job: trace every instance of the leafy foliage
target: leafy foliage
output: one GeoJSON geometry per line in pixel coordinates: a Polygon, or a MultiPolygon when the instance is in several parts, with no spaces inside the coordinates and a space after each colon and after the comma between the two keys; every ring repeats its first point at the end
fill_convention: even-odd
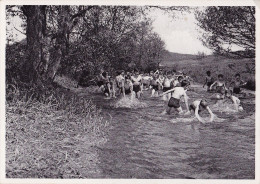
{"type": "Polygon", "coordinates": [[[196,17],[199,23],[198,24],[205,32],[201,39],[207,47],[213,50],[218,54],[228,55],[230,54],[237,55],[241,57],[254,57],[255,53],[255,7],[231,7],[222,6],[218,7],[208,7],[203,11],[197,11],[196,17]],[[239,52],[232,52],[232,47],[235,46],[243,50],[239,52]]]}
{"type": "MultiPolygon", "coordinates": [[[[146,18],[144,10],[149,7],[115,6],[8,6],[6,9],[8,23],[13,16],[19,16],[23,22],[24,32],[26,29],[26,37],[27,43],[25,57],[21,62],[21,79],[25,82],[39,83],[39,79],[42,83],[52,82],[57,72],[61,74],[65,74],[77,79],[81,74],[94,75],[102,68],[111,71],[122,69],[130,69],[137,68],[141,70],[149,70],[153,67],[158,67],[161,61],[164,50],[164,43],[158,35],[152,31],[151,20],[146,18]]],[[[9,63],[10,59],[7,59],[7,66],[9,63]]]]}

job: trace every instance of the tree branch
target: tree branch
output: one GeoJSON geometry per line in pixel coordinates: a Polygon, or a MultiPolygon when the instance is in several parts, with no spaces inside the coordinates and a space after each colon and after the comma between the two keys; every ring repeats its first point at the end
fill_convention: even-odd
{"type": "Polygon", "coordinates": [[[14,29],[21,33],[22,34],[26,35],[27,34],[19,30],[13,25],[14,29]]]}
{"type": "Polygon", "coordinates": [[[72,21],[74,18],[84,15],[87,11],[93,8],[95,6],[88,6],[87,9],[82,10],[79,12],[71,16],[70,20],[72,21]]]}

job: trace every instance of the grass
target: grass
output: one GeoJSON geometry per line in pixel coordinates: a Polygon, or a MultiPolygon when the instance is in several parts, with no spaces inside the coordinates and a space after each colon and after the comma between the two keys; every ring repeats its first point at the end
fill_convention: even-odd
{"type": "MultiPolygon", "coordinates": [[[[53,92],[45,96],[39,100],[33,99],[32,95],[28,97],[20,90],[14,87],[7,92],[6,111],[6,178],[93,178],[98,173],[96,164],[98,163],[98,156],[94,147],[101,144],[105,143],[106,139],[106,133],[109,127],[109,122],[102,117],[99,108],[98,110],[91,100],[85,99],[70,91],[64,90],[61,88],[55,88],[53,92]]],[[[59,78],[60,83],[62,78],[59,78]]]]}
{"type": "Polygon", "coordinates": [[[237,73],[241,73],[241,79],[245,81],[255,81],[255,76],[254,72],[250,73],[248,73],[246,68],[248,63],[254,63],[255,61],[251,59],[237,59],[229,58],[218,56],[219,57],[213,56],[206,56],[205,58],[199,59],[187,59],[179,61],[173,61],[171,62],[167,60],[167,61],[162,62],[162,64],[167,70],[174,69],[178,71],[180,70],[185,72],[185,73],[193,78],[195,82],[203,83],[205,82],[206,72],[207,70],[211,71],[212,75],[216,81],[218,73],[219,74],[223,74],[226,81],[230,82],[234,79],[234,75],[237,73]]]}

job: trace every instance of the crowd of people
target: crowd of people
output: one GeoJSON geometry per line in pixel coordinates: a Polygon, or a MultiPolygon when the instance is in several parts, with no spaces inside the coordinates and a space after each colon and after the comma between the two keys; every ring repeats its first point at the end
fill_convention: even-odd
{"type": "MultiPolygon", "coordinates": [[[[214,114],[209,107],[206,99],[200,99],[196,100],[189,105],[188,100],[189,99],[186,92],[190,89],[190,85],[193,79],[183,73],[165,72],[157,70],[156,72],[152,71],[149,73],[139,73],[138,69],[132,72],[118,71],[115,77],[109,76],[108,72],[101,70],[98,76],[98,80],[97,84],[99,88],[107,98],[115,98],[118,96],[122,96],[124,97],[129,95],[132,98],[140,98],[143,94],[144,91],[150,91],[150,97],[162,97],[165,103],[165,109],[161,114],[170,114],[173,109],[177,111],[180,114],[188,115],[194,112],[195,116],[200,122],[204,123],[205,121],[199,115],[203,110],[207,110],[210,115],[210,120],[208,121],[213,121],[215,115],[214,114]],[[180,102],[184,102],[186,107],[186,111],[185,114],[181,106],[180,102]]],[[[240,101],[237,95],[241,93],[241,89],[246,83],[243,82],[240,77],[240,74],[236,74],[233,81],[227,85],[222,74],[218,74],[218,79],[214,81],[210,71],[206,71],[206,76],[205,83],[203,87],[207,86],[207,91],[214,92],[217,99],[230,100],[234,105],[237,112],[242,111],[243,109],[240,103],[240,101]]]]}

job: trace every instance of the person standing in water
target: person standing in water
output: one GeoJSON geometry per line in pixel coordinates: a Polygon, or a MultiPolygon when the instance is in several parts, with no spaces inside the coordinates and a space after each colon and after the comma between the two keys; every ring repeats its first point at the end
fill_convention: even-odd
{"type": "Polygon", "coordinates": [[[150,74],[145,73],[143,77],[142,78],[143,90],[148,90],[149,88],[151,79],[153,79],[148,75],[150,74]]]}
{"type": "Polygon", "coordinates": [[[238,72],[235,76],[235,80],[230,83],[230,86],[234,87],[233,88],[233,94],[239,94],[241,91],[241,87],[247,84],[245,82],[241,80],[240,75],[238,72]]]}
{"type": "MultiPolygon", "coordinates": [[[[172,89],[173,86],[171,76],[172,75],[168,74],[166,75],[165,75],[163,83],[163,93],[171,89],[172,89]]],[[[168,101],[170,99],[171,95],[169,92],[168,94],[164,95],[163,94],[163,99],[164,101],[168,101]]]]}
{"type": "Polygon", "coordinates": [[[176,81],[175,79],[173,82],[174,87],[181,87],[181,83],[183,79],[183,76],[178,76],[176,81]]]}
{"type": "MultiPolygon", "coordinates": [[[[221,93],[222,89],[227,90],[225,81],[224,80],[224,76],[221,74],[218,75],[218,80],[213,83],[210,87],[209,90],[212,90],[213,87],[216,86],[216,91],[217,93],[221,93]]],[[[218,94],[215,96],[219,99],[222,97],[218,94]]]]}
{"type": "Polygon", "coordinates": [[[142,82],[141,84],[142,78],[141,76],[140,76],[138,71],[136,69],[134,73],[134,74],[131,78],[131,79],[133,83],[133,92],[134,92],[136,97],[139,98],[140,98],[142,91],[142,86],[141,88],[142,82]]]}
{"type": "Polygon", "coordinates": [[[182,108],[180,104],[180,101],[183,96],[185,103],[187,111],[189,111],[188,98],[186,91],[189,85],[189,82],[185,80],[181,81],[182,87],[175,87],[172,89],[165,92],[161,95],[159,96],[167,95],[165,94],[171,93],[171,98],[169,100],[167,108],[166,106],[166,111],[164,111],[163,114],[166,112],[167,112],[169,115],[172,109],[173,109],[177,110],[179,114],[182,114],[183,112],[182,108]]]}
{"type": "Polygon", "coordinates": [[[201,111],[206,110],[208,111],[210,115],[210,120],[208,121],[212,122],[214,120],[214,116],[215,116],[209,107],[206,100],[204,99],[200,100],[195,100],[189,107],[189,111],[185,114],[191,114],[191,111],[194,111],[195,116],[201,123],[205,123],[205,120],[202,119],[200,115],[199,115],[201,111]]]}
{"type": "Polygon", "coordinates": [[[124,71],[120,71],[116,73],[118,74],[117,75],[115,79],[116,79],[116,84],[119,89],[121,95],[122,93],[124,95],[125,91],[124,93],[124,86],[125,80],[124,82],[125,78],[124,75],[124,71]]]}
{"type": "Polygon", "coordinates": [[[116,86],[116,82],[114,78],[113,77],[109,77],[109,82],[110,94],[110,98],[116,98],[115,92],[116,86]]]}
{"type": "Polygon", "coordinates": [[[159,87],[160,83],[158,78],[158,74],[154,74],[153,79],[152,77],[151,84],[152,90],[151,97],[158,96],[159,92],[159,87]]]}
{"type": "Polygon", "coordinates": [[[105,79],[105,88],[104,93],[106,97],[111,98],[116,98],[115,93],[115,88],[116,84],[115,79],[111,78],[113,77],[108,76],[108,74],[106,71],[105,77],[106,81],[105,79]]]}
{"type": "Polygon", "coordinates": [[[97,77],[97,83],[98,87],[97,91],[101,90],[99,91],[103,92],[105,91],[105,83],[107,79],[106,78],[106,72],[102,69],[101,68],[100,72],[97,77]]]}
{"type": "Polygon", "coordinates": [[[214,82],[214,80],[212,76],[211,77],[211,73],[212,72],[208,71],[205,73],[207,74],[204,85],[203,84],[203,89],[206,84],[207,86],[207,91],[210,91],[210,87],[214,82]]]}
{"type": "Polygon", "coordinates": [[[111,87],[109,83],[109,79],[108,72],[106,72],[104,71],[100,76],[102,79],[104,84],[104,88],[103,92],[107,98],[110,94],[110,88],[111,90],[110,86],[111,87]]]}
{"type": "Polygon", "coordinates": [[[125,97],[125,95],[129,95],[134,96],[132,95],[133,93],[133,83],[131,81],[131,77],[130,76],[126,76],[124,82],[124,92],[123,96],[125,97]]]}

